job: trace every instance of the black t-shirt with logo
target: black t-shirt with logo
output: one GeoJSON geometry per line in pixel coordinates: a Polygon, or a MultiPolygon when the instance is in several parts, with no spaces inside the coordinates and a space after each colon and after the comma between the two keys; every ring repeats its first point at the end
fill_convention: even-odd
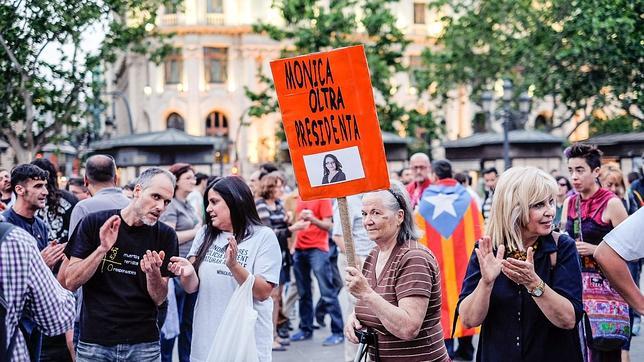
{"type": "MultiPolygon", "coordinates": [[[[140,267],[139,262],[147,250],[165,251],[165,256],[161,271],[162,276],[172,276],[167,267],[170,257],[178,255],[178,241],[175,231],[161,221],[152,226],[129,226],[122,218],[116,243],[104,257],[93,276],[83,286],[83,302],[81,314],[81,328],[80,341],[109,346],[119,344],[132,344],[159,341],[157,321],[157,307],[147,291],[146,276],[140,267]]],[[[110,210],[93,213],[85,217],[75,231],[71,238],[72,246],[69,256],[85,259],[100,246],[99,231],[107,219],[114,215],[120,215],[120,210],[110,210]]]]}

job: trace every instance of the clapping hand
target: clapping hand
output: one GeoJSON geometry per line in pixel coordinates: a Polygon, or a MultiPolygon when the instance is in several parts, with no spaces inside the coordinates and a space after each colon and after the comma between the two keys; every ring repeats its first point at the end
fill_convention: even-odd
{"type": "Polygon", "coordinates": [[[58,244],[57,240],[53,240],[50,244],[41,251],[41,255],[46,265],[52,270],[56,264],[63,258],[63,254],[64,250],[66,244],[58,244]]]}
{"type": "Polygon", "coordinates": [[[478,246],[475,250],[480,267],[481,277],[481,281],[489,285],[493,284],[495,280],[501,272],[502,264],[505,251],[505,245],[500,245],[495,255],[494,256],[491,239],[489,236],[483,236],[478,246]]]}
{"type": "Polygon", "coordinates": [[[184,258],[175,256],[170,258],[170,262],[168,265],[168,270],[177,276],[182,277],[186,277],[191,275],[195,273],[195,270],[191,262],[184,258]]]}
{"type": "Polygon", "coordinates": [[[103,252],[107,253],[113,246],[116,242],[121,221],[120,215],[113,215],[102,225],[99,231],[100,247],[103,252]]]}
{"type": "Polygon", "coordinates": [[[230,269],[231,269],[237,264],[238,246],[237,242],[235,238],[229,235],[228,240],[229,244],[225,252],[225,265],[230,269]]]}
{"type": "Polygon", "coordinates": [[[527,256],[526,261],[510,258],[503,261],[502,271],[512,281],[529,289],[537,285],[541,280],[534,270],[534,251],[532,247],[529,247],[527,251],[527,256]]]}
{"type": "Polygon", "coordinates": [[[148,275],[156,276],[160,276],[160,269],[162,265],[165,256],[165,252],[163,250],[158,253],[154,251],[147,250],[143,257],[143,258],[140,264],[142,271],[148,275]]]}

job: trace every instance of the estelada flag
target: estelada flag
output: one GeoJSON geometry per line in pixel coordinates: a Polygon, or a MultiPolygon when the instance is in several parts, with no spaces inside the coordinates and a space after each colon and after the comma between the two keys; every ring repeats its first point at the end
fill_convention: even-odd
{"type": "MultiPolygon", "coordinates": [[[[441,322],[445,338],[451,338],[454,314],[470,257],[476,241],[481,237],[483,229],[483,218],[476,205],[475,201],[463,186],[453,179],[443,179],[429,186],[424,192],[415,215],[416,224],[423,233],[420,242],[429,248],[435,256],[439,264],[441,275],[442,305],[441,322]]],[[[454,338],[478,334],[478,328],[466,329],[459,321],[454,332],[454,338]]]]}

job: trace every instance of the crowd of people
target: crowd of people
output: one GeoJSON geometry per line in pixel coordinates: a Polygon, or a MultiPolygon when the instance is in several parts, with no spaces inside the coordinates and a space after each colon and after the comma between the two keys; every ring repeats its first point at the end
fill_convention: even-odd
{"type": "Polygon", "coordinates": [[[217,361],[219,328],[235,329],[224,322],[241,284],[252,281],[252,308],[257,314],[251,348],[257,361],[268,361],[294,343],[312,339],[314,333],[328,329],[323,346],[343,345],[345,362],[367,353],[372,361],[427,361],[472,360],[485,361],[627,361],[630,335],[638,335],[644,297],[638,289],[644,245],[636,230],[643,220],[643,177],[636,172],[625,176],[616,166],[602,165],[601,153],[594,145],[574,144],[565,151],[569,176],[532,167],[513,167],[501,173],[494,168],[484,169],[473,186],[472,171],[454,172],[449,160],[431,160],[425,153],[411,155],[408,167],[392,174],[391,188],[347,197],[356,265],[347,264],[346,243],[337,202],[330,199],[303,201],[285,174],[272,164],[263,164],[245,181],[241,176],[207,176],[185,162],[166,168],[150,167],[121,189],[114,158],[97,154],[86,159],[83,176],[61,185],[55,165],[43,158],[0,172],[2,297],[6,303],[4,345],[12,361],[172,361],[175,347],[180,361],[217,361]],[[600,336],[593,328],[592,294],[598,283],[613,291],[616,303],[628,303],[626,330],[613,331],[616,336],[600,336]],[[476,350],[471,336],[480,333],[476,350]]]}

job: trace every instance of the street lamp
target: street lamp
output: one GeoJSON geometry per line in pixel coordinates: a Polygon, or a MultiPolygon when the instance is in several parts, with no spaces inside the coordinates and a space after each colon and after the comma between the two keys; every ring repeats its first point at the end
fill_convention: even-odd
{"type": "Polygon", "coordinates": [[[225,135],[218,131],[215,136],[215,162],[219,162],[219,173],[222,178],[224,175],[224,159],[226,154],[228,150],[228,139],[227,135],[225,135]]]}
{"type": "Polygon", "coordinates": [[[513,98],[513,83],[508,79],[503,80],[503,95],[501,99],[503,103],[503,108],[497,111],[493,111],[493,106],[495,102],[494,96],[491,91],[487,91],[483,92],[480,98],[482,107],[484,111],[491,120],[501,119],[503,127],[503,152],[504,166],[506,170],[511,167],[511,162],[509,152],[509,135],[510,125],[514,123],[514,126],[520,126],[525,118],[530,113],[531,97],[525,92],[520,95],[518,99],[519,108],[518,112],[512,110],[511,105],[513,98]]]}

